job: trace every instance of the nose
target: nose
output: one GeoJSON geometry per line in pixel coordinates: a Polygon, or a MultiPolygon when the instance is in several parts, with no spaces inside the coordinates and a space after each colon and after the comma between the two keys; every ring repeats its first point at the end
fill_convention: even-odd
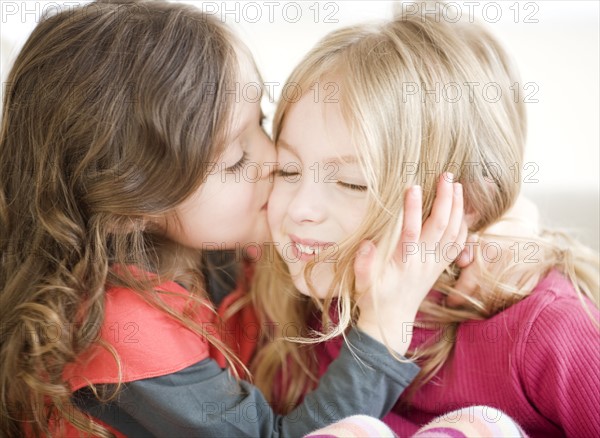
{"type": "Polygon", "coordinates": [[[303,175],[301,180],[295,183],[296,189],[290,194],[291,198],[288,207],[288,215],[295,223],[300,224],[321,223],[326,217],[326,204],[324,201],[324,194],[320,193],[321,189],[321,184],[317,181],[312,181],[310,173],[303,175]]]}

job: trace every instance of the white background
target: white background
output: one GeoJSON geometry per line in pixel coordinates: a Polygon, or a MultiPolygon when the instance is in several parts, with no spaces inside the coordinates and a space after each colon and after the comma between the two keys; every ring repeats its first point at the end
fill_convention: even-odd
{"type": "MultiPolygon", "coordinates": [[[[459,10],[465,20],[471,18],[484,23],[497,35],[516,60],[521,72],[522,84],[534,83],[538,90],[529,98],[539,102],[527,104],[529,129],[526,163],[532,163],[523,176],[529,176],[523,188],[539,205],[546,223],[565,227],[585,238],[589,244],[598,248],[599,169],[600,165],[599,110],[600,95],[599,88],[599,1],[541,1],[497,1],[449,2],[453,14],[459,10]]],[[[301,1],[213,2],[188,0],[183,2],[197,5],[214,14],[235,28],[254,54],[265,81],[283,84],[292,68],[319,39],[336,28],[365,20],[391,19],[394,10],[402,7],[395,1],[301,1]]],[[[11,61],[42,13],[57,6],[65,8],[88,1],[17,1],[1,0],[1,77],[3,82],[11,61]]],[[[535,87],[528,87],[525,94],[535,91],[535,87]]],[[[282,88],[275,86],[276,95],[282,88]]],[[[403,6],[410,8],[410,1],[403,6]]]]}

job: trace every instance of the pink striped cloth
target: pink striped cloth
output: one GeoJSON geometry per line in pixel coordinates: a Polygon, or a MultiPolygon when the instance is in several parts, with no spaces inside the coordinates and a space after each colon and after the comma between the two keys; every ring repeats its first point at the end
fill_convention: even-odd
{"type": "MultiPolygon", "coordinates": [[[[450,412],[433,420],[411,437],[416,438],[465,438],[469,437],[492,438],[526,438],[527,436],[513,419],[503,412],[492,407],[484,406],[473,406],[450,412]]],[[[394,432],[383,422],[375,418],[363,415],[357,415],[345,419],[309,434],[304,438],[356,438],[360,437],[395,438],[394,432]]]]}
{"type": "Polygon", "coordinates": [[[436,418],[417,432],[412,438],[439,438],[496,437],[512,437],[516,438],[527,437],[519,425],[510,417],[505,413],[495,408],[487,406],[473,406],[457,410],[436,418]]]}
{"type": "Polygon", "coordinates": [[[309,434],[304,438],[337,438],[346,437],[350,438],[367,437],[396,438],[396,436],[386,424],[376,418],[364,415],[356,415],[344,419],[309,434]]]}

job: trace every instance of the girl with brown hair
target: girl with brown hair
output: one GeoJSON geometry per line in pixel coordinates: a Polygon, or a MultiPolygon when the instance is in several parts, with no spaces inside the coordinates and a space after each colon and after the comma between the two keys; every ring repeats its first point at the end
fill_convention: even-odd
{"type": "MultiPolygon", "coordinates": [[[[271,165],[275,158],[273,145],[262,129],[259,101],[243,100],[234,90],[259,81],[255,66],[245,47],[220,23],[192,7],[160,2],[102,1],[45,17],[31,34],[9,75],[0,134],[0,393],[1,431],[7,436],[86,433],[108,437],[114,434],[174,436],[197,435],[297,436],[352,414],[384,415],[417,372],[415,364],[397,362],[378,339],[379,329],[367,324],[351,333],[355,350],[344,349],[321,381],[321,387],[290,415],[275,415],[257,387],[232,377],[224,362],[239,366],[235,342],[228,345],[210,328],[217,317],[208,296],[200,262],[202,250],[215,243],[224,248],[267,240],[266,205],[271,186],[271,165]],[[256,164],[253,178],[239,176],[249,162],[256,164]],[[363,364],[371,365],[379,373],[363,373],[363,364]]],[[[451,183],[438,198],[441,206],[422,230],[434,241],[463,242],[466,230],[459,233],[462,216],[462,195],[453,195],[451,183]]],[[[421,265],[401,275],[401,280],[417,285],[410,300],[414,309],[448,263],[443,260],[421,265]]],[[[407,300],[407,296],[383,291],[390,308],[407,300]]],[[[364,322],[373,317],[368,305],[363,307],[364,322]]],[[[403,316],[396,315],[383,326],[395,326],[403,316]]],[[[419,216],[419,209],[407,209],[407,217],[419,216]]],[[[420,220],[417,227],[406,232],[419,236],[420,220]]]]}

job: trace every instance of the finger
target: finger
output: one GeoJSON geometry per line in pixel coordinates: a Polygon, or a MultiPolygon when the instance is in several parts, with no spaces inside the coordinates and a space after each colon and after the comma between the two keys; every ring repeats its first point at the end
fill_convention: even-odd
{"type": "Polygon", "coordinates": [[[418,241],[420,236],[422,224],[422,188],[419,186],[412,186],[407,192],[405,197],[403,219],[403,223],[401,235],[395,253],[396,257],[403,255],[406,250],[411,244],[415,246],[418,241]]]}
{"type": "Polygon", "coordinates": [[[437,187],[436,196],[429,216],[423,226],[420,240],[423,242],[428,242],[432,244],[440,241],[446,230],[452,209],[454,195],[453,185],[452,181],[454,177],[452,173],[445,173],[440,176],[437,187]]]}
{"type": "Polygon", "coordinates": [[[457,238],[453,241],[443,244],[441,254],[443,258],[446,265],[454,263],[461,257],[465,248],[465,245],[468,233],[468,227],[466,221],[463,220],[459,230],[457,238]]]}
{"type": "MultiPolygon", "coordinates": [[[[461,223],[459,233],[456,241],[452,243],[461,249],[460,254],[456,257],[458,258],[462,254],[462,250],[464,250],[468,234],[468,227],[467,223],[464,219],[461,223]]],[[[456,263],[456,259],[452,261],[456,263]]]]}
{"type": "Polygon", "coordinates": [[[376,250],[375,245],[370,241],[363,241],[360,245],[354,262],[355,282],[355,287],[358,292],[362,293],[368,290],[371,286],[372,268],[376,250]]]}
{"type": "MultiPolygon", "coordinates": [[[[442,245],[450,244],[456,242],[457,242],[460,231],[463,223],[464,211],[463,196],[462,185],[459,183],[453,183],[453,201],[448,222],[448,225],[440,241],[442,245]]],[[[458,243],[462,246],[464,245],[464,241],[458,243]]],[[[465,238],[466,240],[466,233],[465,238]]]]}

